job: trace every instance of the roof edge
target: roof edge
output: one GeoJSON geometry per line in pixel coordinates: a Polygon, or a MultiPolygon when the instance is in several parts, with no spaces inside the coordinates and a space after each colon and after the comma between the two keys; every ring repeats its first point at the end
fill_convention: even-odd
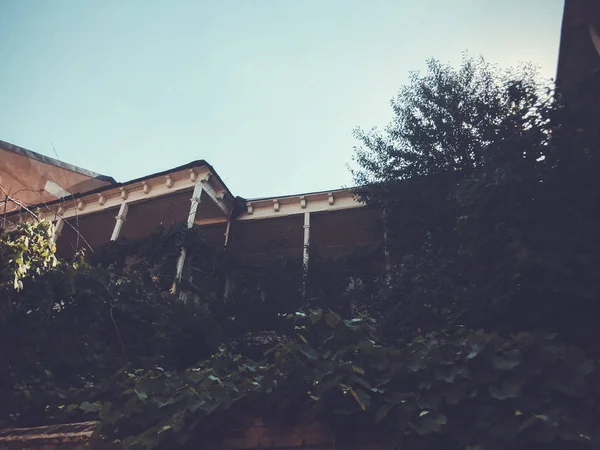
{"type": "Polygon", "coordinates": [[[117,183],[115,179],[109,176],[103,175],[59,160],[24,148],[7,142],[0,139],[0,148],[10,152],[36,160],[40,162],[64,169],[73,172],[95,179],[113,184],[117,183]]]}
{"type": "Polygon", "coordinates": [[[362,187],[358,186],[354,186],[350,187],[343,187],[326,190],[299,193],[293,194],[289,194],[277,196],[273,196],[252,198],[239,197],[243,200],[249,202],[257,202],[269,200],[274,199],[281,199],[292,198],[302,196],[308,196],[315,195],[332,193],[341,192],[349,192],[351,193],[362,187]]]}
{"type": "MultiPolygon", "coordinates": [[[[189,163],[169,169],[144,176],[124,182],[116,182],[87,191],[75,193],[67,197],[70,199],[78,199],[89,195],[96,194],[113,189],[123,187],[152,178],[158,177],[187,169],[198,167],[206,167],[214,175],[224,188],[228,195],[233,196],[229,189],[218,174],[210,164],[204,160],[196,160],[189,163]]],[[[63,202],[65,198],[61,198],[48,202],[32,205],[28,205],[29,208],[34,209],[43,206],[47,207],[53,205],[63,202]]],[[[15,210],[8,213],[8,216],[19,214],[22,210],[15,210]]]]}

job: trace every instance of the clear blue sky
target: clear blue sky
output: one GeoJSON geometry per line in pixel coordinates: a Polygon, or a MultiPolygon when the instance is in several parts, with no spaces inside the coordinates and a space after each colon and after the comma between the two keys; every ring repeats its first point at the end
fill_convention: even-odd
{"type": "Polygon", "coordinates": [[[505,66],[528,60],[539,65],[543,74],[552,77],[555,73],[563,0],[234,0],[0,0],[0,94],[0,139],[53,157],[52,142],[60,159],[125,181],[202,158],[210,162],[235,194],[249,197],[321,190],[352,184],[346,168],[356,143],[351,134],[354,127],[384,126],[391,117],[389,101],[407,78],[408,71],[422,68],[429,56],[457,64],[464,50],[505,66]]]}

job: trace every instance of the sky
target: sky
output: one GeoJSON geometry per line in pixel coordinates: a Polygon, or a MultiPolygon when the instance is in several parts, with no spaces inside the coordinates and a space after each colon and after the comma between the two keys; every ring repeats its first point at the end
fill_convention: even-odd
{"type": "Polygon", "coordinates": [[[523,62],[534,62],[548,79],[555,75],[563,0],[258,0],[0,0],[0,99],[0,139],[124,181],[204,158],[213,166],[234,194],[249,198],[325,190],[353,185],[347,167],[357,143],[353,136],[354,128],[384,127],[392,117],[390,102],[413,70],[422,70],[428,57],[458,65],[463,51],[506,67],[523,62]]]}

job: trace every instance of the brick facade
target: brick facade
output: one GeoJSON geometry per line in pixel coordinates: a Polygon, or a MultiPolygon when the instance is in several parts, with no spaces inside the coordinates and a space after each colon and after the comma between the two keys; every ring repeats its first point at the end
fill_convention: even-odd
{"type": "Polygon", "coordinates": [[[20,450],[24,449],[31,450],[72,450],[89,440],[95,427],[95,422],[86,422],[82,423],[59,425],[55,425],[31,428],[16,428],[0,430],[0,450],[20,450]]]}
{"type": "MultiPolygon", "coordinates": [[[[228,431],[225,438],[210,438],[198,444],[198,448],[218,450],[255,450],[262,449],[293,450],[297,449],[330,450],[337,449],[335,435],[327,426],[315,422],[284,426],[267,425],[260,419],[254,419],[245,426],[228,431]]],[[[95,426],[94,422],[82,423],[41,427],[0,430],[0,450],[72,450],[89,440],[95,426]]],[[[344,448],[350,450],[378,450],[380,446],[356,442],[349,446],[345,444],[344,448]]]]}

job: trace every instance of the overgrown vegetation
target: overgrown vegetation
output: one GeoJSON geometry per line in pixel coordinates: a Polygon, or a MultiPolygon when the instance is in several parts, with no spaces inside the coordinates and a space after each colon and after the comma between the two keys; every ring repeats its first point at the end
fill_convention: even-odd
{"type": "Polygon", "coordinates": [[[596,273],[600,263],[599,214],[600,177],[599,130],[591,99],[597,99],[600,87],[597,78],[584,85],[576,98],[563,99],[548,85],[539,81],[530,67],[503,73],[485,62],[466,58],[459,70],[431,60],[426,75],[415,74],[393,103],[394,120],[384,131],[356,132],[363,145],[356,150],[356,180],[368,187],[360,192],[364,199],[387,210],[391,254],[394,261],[390,284],[376,300],[375,310],[381,311],[386,335],[391,339],[410,337],[416,327],[427,331],[459,324],[506,333],[542,327],[560,333],[563,338],[589,348],[596,340],[594,320],[600,286],[596,273]]]}
{"type": "Polygon", "coordinates": [[[392,448],[433,449],[558,449],[597,448],[600,431],[597,313],[600,257],[599,223],[600,161],[596,149],[600,132],[590,117],[600,90],[597,80],[583,86],[578,97],[563,99],[539,80],[530,67],[503,73],[482,61],[466,58],[459,71],[431,60],[427,74],[415,74],[393,103],[394,120],[385,131],[356,132],[363,145],[357,149],[355,174],[363,200],[385,212],[391,267],[388,273],[372,254],[360,253],[338,261],[321,258],[313,248],[308,279],[302,279],[300,265],[276,259],[260,267],[243,267],[226,253],[206,246],[198,230],[179,225],[139,242],[116,241],[93,253],[65,261],[55,259],[50,224],[24,225],[0,237],[0,426],[23,426],[98,418],[95,440],[121,443],[125,448],[194,447],[250,414],[280,420],[316,419],[333,425],[341,442],[354,439],[353,430],[375,430],[381,443],[392,448]],[[188,247],[188,267],[176,297],[170,292],[180,247],[188,247]]]}

